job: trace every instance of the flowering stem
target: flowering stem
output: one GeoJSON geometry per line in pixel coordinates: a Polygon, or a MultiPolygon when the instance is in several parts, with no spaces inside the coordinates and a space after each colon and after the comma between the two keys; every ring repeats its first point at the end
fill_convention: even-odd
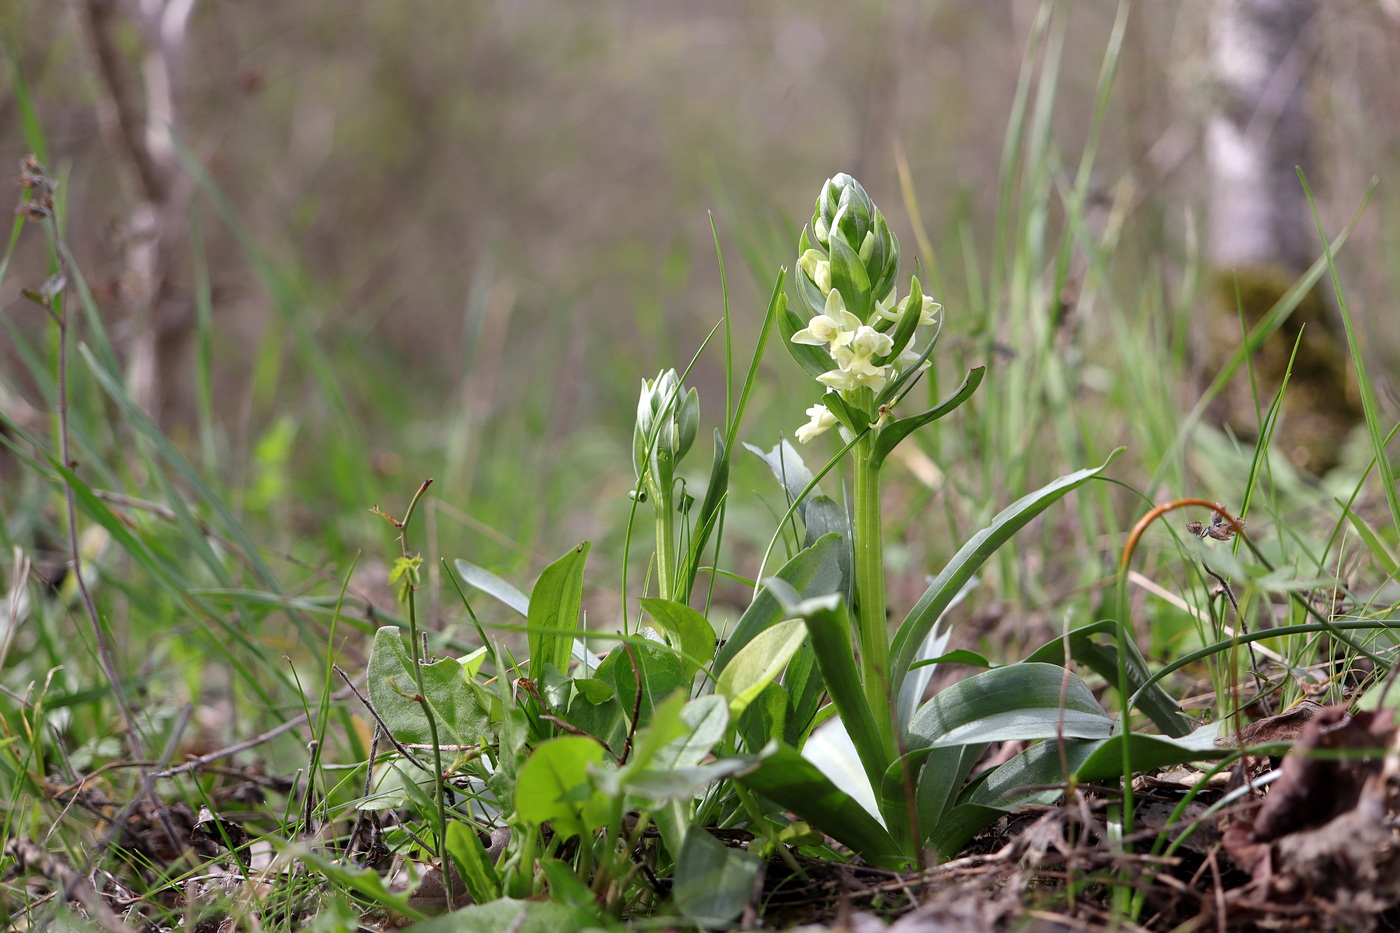
{"type": "Polygon", "coordinates": [[[895,759],[894,718],[889,680],[889,652],[884,583],[878,465],[873,461],[877,432],[871,431],[857,442],[853,450],[854,482],[853,534],[858,636],[861,672],[865,694],[889,760],[895,759]]]}
{"type": "Polygon", "coordinates": [[[665,600],[675,600],[675,574],[676,568],[674,564],[675,524],[674,520],[675,512],[669,496],[656,498],[656,526],[657,542],[656,547],[659,596],[665,600]]]}

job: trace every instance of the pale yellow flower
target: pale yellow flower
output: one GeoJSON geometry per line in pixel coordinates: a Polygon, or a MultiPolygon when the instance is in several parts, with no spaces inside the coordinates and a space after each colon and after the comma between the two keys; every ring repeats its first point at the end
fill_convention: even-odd
{"type": "Polygon", "coordinates": [[[809,249],[798,259],[798,265],[816,285],[823,295],[829,294],[831,290],[831,282],[830,261],[825,258],[821,252],[815,249],[809,249]]]}
{"type": "Polygon", "coordinates": [[[835,426],[838,422],[836,418],[824,404],[819,403],[807,409],[806,413],[810,419],[808,423],[801,426],[796,430],[796,438],[799,442],[804,444],[835,426]]]}
{"type": "Polygon", "coordinates": [[[859,319],[845,308],[844,302],[839,292],[833,289],[828,293],[824,313],[811,318],[808,323],[808,327],[795,333],[791,339],[792,343],[820,346],[826,345],[833,350],[849,342],[862,325],[859,319]]]}

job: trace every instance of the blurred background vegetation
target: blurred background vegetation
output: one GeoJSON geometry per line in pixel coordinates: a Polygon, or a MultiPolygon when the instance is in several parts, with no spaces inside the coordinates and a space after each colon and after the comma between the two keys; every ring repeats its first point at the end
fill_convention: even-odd
{"type": "MultiPolygon", "coordinates": [[[[979,519],[1059,472],[1096,463],[1118,442],[1133,448],[1117,470],[1152,496],[1212,490],[1211,453],[1170,443],[1201,389],[1193,374],[1206,190],[1199,139],[1213,102],[1206,47],[1208,0],[1132,4],[1082,211],[1065,208],[1092,129],[1101,69],[1121,5],[1105,0],[1058,4],[1049,42],[1029,48],[1048,7],[1037,0],[767,0],[763,2],[480,0],[476,2],[224,3],[195,4],[171,70],[178,155],[170,184],[188,191],[164,261],[157,396],[160,425],[228,494],[260,543],[314,567],[343,570],[353,553],[386,554],[388,532],[368,507],[401,508],[423,477],[436,477],[427,556],[465,557],[522,580],[581,538],[620,540],[631,482],[627,451],[640,378],[687,361],[724,309],[710,214],[723,247],[739,358],[747,359],[777,267],[793,263],[797,234],[825,177],[850,171],[878,202],[948,316],[933,395],[954,385],[966,366],[988,363],[991,375],[971,410],[998,430],[976,432],[957,416],[925,442],[925,454],[888,493],[897,515],[893,600],[906,602],[979,519]],[[1096,237],[1111,230],[1112,250],[1088,259],[1064,220],[1079,214],[1096,237]],[[1021,87],[1030,93],[1024,138],[1009,136],[1021,87]],[[1017,368],[1045,369],[1044,348],[1059,353],[1054,385],[1017,368]],[[1125,356],[1124,328],[1136,329],[1140,357],[1125,356]]],[[[1319,4],[1307,88],[1318,129],[1311,181],[1330,234],[1352,217],[1373,175],[1385,179],[1339,260],[1377,372],[1393,370],[1400,344],[1392,298],[1400,292],[1400,234],[1395,209],[1400,113],[1392,63],[1400,59],[1400,21],[1393,3],[1319,4]]],[[[0,164],[13,165],[42,138],[46,165],[62,180],[65,231],[121,355],[136,335],[119,302],[134,191],[100,125],[105,95],[74,3],[22,0],[0,6],[0,164]]],[[[49,274],[42,237],[22,237],[0,288],[4,324],[0,402],[16,420],[51,407],[22,349],[45,347],[47,321],[18,295],[49,274]]],[[[765,448],[800,424],[813,393],[783,352],[768,356],[746,437],[765,448]]],[[[1050,547],[1108,548],[1142,502],[1119,496],[1105,516],[1042,533],[1050,547]]],[[[2,467],[9,542],[25,538],[15,516],[55,515],[52,490],[10,464],[2,467]]],[[[146,47],[132,4],[115,4],[115,46],[136,76],[146,47]]],[[[711,349],[694,369],[707,424],[723,406],[722,356],[711,349]]],[[[739,502],[731,528],[762,547],[774,518],[739,502]]],[[[759,489],[775,509],[778,496],[757,461],[741,460],[740,489],[759,489]]],[[[594,579],[614,581],[621,548],[594,547],[594,579]]]]}

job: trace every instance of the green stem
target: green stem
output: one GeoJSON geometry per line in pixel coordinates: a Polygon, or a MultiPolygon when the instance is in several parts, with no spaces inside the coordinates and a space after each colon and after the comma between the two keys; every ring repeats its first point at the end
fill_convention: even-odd
{"type": "MultiPolygon", "coordinates": [[[[420,640],[417,622],[415,593],[416,587],[415,574],[411,572],[405,575],[405,596],[409,627],[409,648],[418,699],[428,724],[434,755],[436,816],[437,856],[442,865],[442,874],[447,901],[450,905],[454,899],[452,872],[448,869],[445,842],[447,817],[446,810],[447,806],[444,769],[436,719],[433,711],[427,700],[421,658],[422,644],[420,640]]],[[[433,480],[429,479],[422,483],[413,497],[402,521],[397,524],[401,532],[399,539],[402,557],[408,558],[407,527],[413,516],[420,501],[433,480]]]]}
{"type": "Polygon", "coordinates": [[[673,481],[673,464],[668,450],[658,450],[652,458],[649,473],[645,478],[655,514],[656,528],[656,548],[658,591],[661,599],[674,600],[677,582],[676,578],[675,519],[676,511],[672,497],[673,481]]]}
{"type": "Polygon", "coordinates": [[[858,640],[862,681],[867,701],[873,714],[888,760],[893,761],[896,757],[894,712],[889,674],[889,651],[885,596],[878,466],[873,460],[877,433],[871,431],[860,439],[853,449],[854,485],[853,528],[858,640]]]}
{"type": "Polygon", "coordinates": [[[657,542],[656,546],[659,594],[662,599],[674,601],[676,567],[674,558],[675,526],[675,510],[668,494],[655,497],[657,542]]]}

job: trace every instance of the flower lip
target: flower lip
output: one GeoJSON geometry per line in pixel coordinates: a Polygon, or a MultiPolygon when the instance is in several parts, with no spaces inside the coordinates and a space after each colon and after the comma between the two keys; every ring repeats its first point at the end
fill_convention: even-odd
{"type": "Polygon", "coordinates": [[[818,403],[807,409],[806,413],[811,420],[798,428],[795,435],[799,443],[805,443],[825,432],[838,423],[838,419],[824,404],[818,403]]]}
{"type": "Polygon", "coordinates": [[[854,334],[862,327],[860,319],[846,309],[840,292],[833,289],[828,294],[824,313],[815,316],[809,320],[808,327],[797,332],[789,339],[794,343],[818,346],[826,345],[832,350],[849,342],[854,334]]]}

